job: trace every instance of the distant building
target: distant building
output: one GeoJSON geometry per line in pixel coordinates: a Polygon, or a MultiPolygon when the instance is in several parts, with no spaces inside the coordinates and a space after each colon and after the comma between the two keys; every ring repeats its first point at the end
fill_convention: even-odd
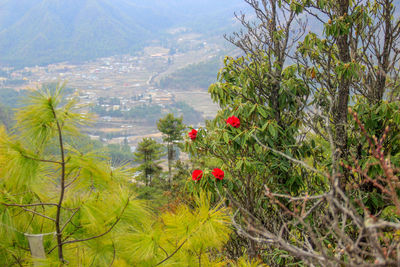
{"type": "Polygon", "coordinates": [[[90,139],[93,140],[100,140],[100,136],[94,135],[89,135],[90,139]]]}
{"type": "Polygon", "coordinates": [[[112,119],[113,118],[109,116],[105,116],[100,118],[104,121],[108,121],[109,123],[112,119]]]}

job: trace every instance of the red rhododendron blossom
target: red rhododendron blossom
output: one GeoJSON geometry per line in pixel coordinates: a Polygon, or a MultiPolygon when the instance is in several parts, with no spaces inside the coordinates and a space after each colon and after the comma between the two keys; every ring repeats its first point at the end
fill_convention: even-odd
{"type": "Polygon", "coordinates": [[[192,180],[197,181],[198,181],[202,178],[203,174],[203,171],[201,170],[194,170],[192,174],[192,180]]]}
{"type": "Polygon", "coordinates": [[[224,178],[224,171],[220,170],[222,169],[216,168],[215,168],[212,173],[212,174],[216,179],[221,180],[224,178]]]}
{"type": "Polygon", "coordinates": [[[235,128],[239,128],[240,124],[240,122],[239,118],[235,117],[236,116],[232,116],[230,117],[226,120],[227,124],[228,124],[234,127],[235,128]]]}
{"type": "Polygon", "coordinates": [[[189,136],[191,140],[195,140],[197,136],[197,130],[193,129],[192,130],[192,131],[188,133],[189,136]]]}

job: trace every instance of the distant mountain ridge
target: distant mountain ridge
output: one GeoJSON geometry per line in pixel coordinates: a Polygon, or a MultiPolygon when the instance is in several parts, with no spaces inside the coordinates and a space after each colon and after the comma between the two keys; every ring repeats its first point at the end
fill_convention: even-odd
{"type": "Polygon", "coordinates": [[[15,65],[20,66],[52,63],[59,61],[78,61],[117,54],[134,52],[146,42],[163,35],[168,28],[180,26],[186,26],[199,31],[208,29],[204,26],[208,23],[217,27],[229,22],[234,10],[240,10],[245,4],[240,0],[108,0],[0,0],[0,65],[15,65]]]}

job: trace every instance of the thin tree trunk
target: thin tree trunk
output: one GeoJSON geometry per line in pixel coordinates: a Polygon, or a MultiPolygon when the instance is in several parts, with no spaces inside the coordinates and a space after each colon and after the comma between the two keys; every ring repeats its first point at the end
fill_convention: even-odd
{"type": "Polygon", "coordinates": [[[169,187],[171,187],[172,173],[172,169],[171,171],[172,167],[173,153],[173,144],[169,143],[168,146],[168,173],[169,171],[168,179],[169,187]]]}
{"type": "Polygon", "coordinates": [[[377,74],[376,85],[372,87],[372,98],[373,104],[379,103],[383,98],[386,82],[386,76],[388,72],[390,55],[390,52],[393,46],[391,27],[392,29],[391,20],[391,1],[386,0],[383,10],[383,15],[385,31],[384,41],[382,54],[378,56],[378,67],[377,74]]]}
{"type": "Polygon", "coordinates": [[[61,188],[59,199],[57,206],[56,219],[55,223],[57,240],[58,254],[59,259],[61,262],[65,262],[63,255],[62,231],[60,224],[61,222],[61,212],[62,206],[65,190],[65,156],[64,151],[63,138],[61,128],[54,109],[52,106],[52,112],[56,122],[59,140],[60,153],[61,157],[61,179],[60,183],[61,188]]]}
{"type": "MultiPolygon", "coordinates": [[[[347,147],[347,132],[346,128],[347,124],[348,106],[350,87],[350,81],[346,78],[342,77],[339,82],[338,90],[334,105],[334,112],[333,117],[335,133],[334,136],[334,141],[336,149],[334,153],[334,158],[337,165],[348,154],[347,147]]],[[[349,35],[340,35],[337,39],[337,44],[339,52],[339,57],[342,62],[346,64],[351,61],[350,52],[349,35]]],[[[349,0],[341,0],[339,3],[338,16],[346,16],[349,8],[349,0]]],[[[346,181],[346,173],[344,178],[340,182],[342,187],[346,181]]]]}

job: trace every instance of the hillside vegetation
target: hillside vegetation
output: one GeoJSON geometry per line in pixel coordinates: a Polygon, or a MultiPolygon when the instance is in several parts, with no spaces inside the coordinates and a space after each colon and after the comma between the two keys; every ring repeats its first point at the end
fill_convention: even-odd
{"type": "Polygon", "coordinates": [[[77,0],[65,1],[61,0],[19,1],[0,0],[0,48],[2,52],[0,56],[0,65],[27,66],[25,65],[47,64],[62,61],[79,61],[118,54],[134,53],[150,41],[154,39],[161,40],[167,36],[166,30],[175,27],[181,27],[192,28],[195,32],[208,33],[231,25],[230,19],[233,15],[233,11],[242,5],[239,0],[233,1],[224,0],[220,1],[185,1],[181,0],[167,1],[153,0],[149,1],[137,0],[77,0]],[[208,25],[213,25],[210,29],[208,25]]]}
{"type": "Polygon", "coordinates": [[[211,84],[215,82],[217,78],[217,73],[221,65],[221,60],[218,58],[213,58],[211,60],[194,64],[188,66],[178,70],[168,76],[161,79],[158,84],[161,88],[179,89],[183,90],[188,89],[192,89],[207,88],[211,84]]]}
{"type": "MultiPolygon", "coordinates": [[[[84,111],[79,103],[79,95],[65,97],[65,84],[50,87],[45,85],[30,93],[24,106],[17,109],[13,127],[0,126],[0,262],[7,266],[43,265],[48,266],[230,266],[234,267],[271,266],[366,266],[400,266],[400,50],[400,19],[395,10],[399,5],[398,1],[384,0],[355,1],[335,0],[245,0],[254,12],[249,21],[246,16],[238,17],[244,29],[227,38],[243,52],[243,56],[226,56],[215,82],[209,86],[208,92],[219,107],[218,113],[201,127],[188,127],[180,114],[194,111],[178,101],[156,123],[163,143],[148,137],[142,139],[133,153],[125,136],[122,145],[104,145],[84,135],[83,130],[91,121],[91,114],[84,111]],[[316,17],[322,33],[310,32],[302,19],[307,14],[316,17]]],[[[117,102],[120,98],[113,98],[109,104],[117,102]]]]}

